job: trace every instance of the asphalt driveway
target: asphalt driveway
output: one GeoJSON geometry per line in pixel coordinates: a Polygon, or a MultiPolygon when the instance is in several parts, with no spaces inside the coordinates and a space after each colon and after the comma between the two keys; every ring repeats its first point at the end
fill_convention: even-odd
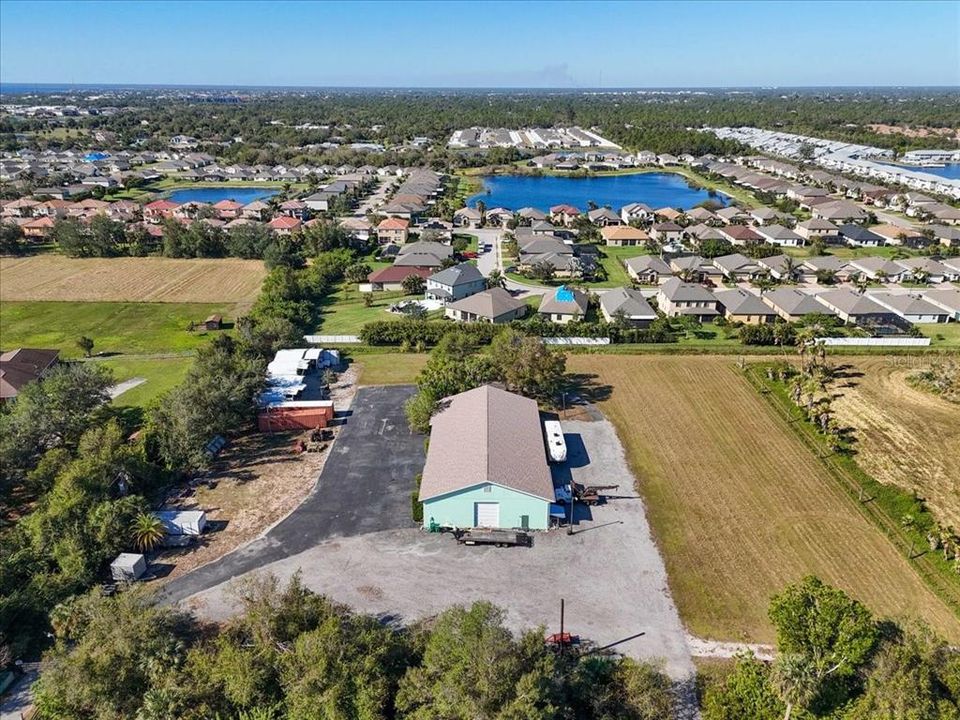
{"type": "MultiPolygon", "coordinates": [[[[404,623],[434,615],[455,604],[486,599],[506,609],[508,624],[517,631],[542,624],[551,632],[557,632],[560,600],[566,599],[566,629],[629,656],[662,662],[665,670],[678,682],[691,679],[693,667],[686,635],[668,588],[665,568],[649,529],[642,500],[634,493],[634,480],[613,426],[597,412],[595,421],[563,421],[570,462],[554,469],[555,480],[619,486],[605,505],[580,509],[572,537],[561,530],[536,534],[532,549],[459,546],[449,535],[430,535],[414,528],[392,529],[324,541],[300,554],[263,567],[283,582],[299,571],[306,586],[361,611],[404,623]]],[[[234,601],[223,584],[200,593],[190,602],[197,613],[208,620],[224,620],[236,612],[234,601]]]]}
{"type": "Polygon", "coordinates": [[[403,410],[404,403],[416,390],[411,386],[360,388],[353,401],[352,409],[313,490],[300,506],[261,537],[219,559],[167,584],[160,593],[161,601],[176,602],[248,572],[306,551],[324,541],[416,526],[411,519],[410,497],[415,475],[422,470],[425,458],[424,437],[410,432],[403,410]]]}

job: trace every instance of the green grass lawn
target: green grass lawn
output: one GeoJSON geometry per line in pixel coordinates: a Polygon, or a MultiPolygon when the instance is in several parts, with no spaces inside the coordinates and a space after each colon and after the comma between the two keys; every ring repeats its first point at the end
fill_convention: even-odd
{"type": "Polygon", "coordinates": [[[366,323],[382,320],[395,320],[401,317],[386,311],[389,306],[401,300],[414,298],[399,291],[379,292],[371,293],[374,299],[373,306],[367,307],[364,303],[365,293],[360,293],[355,284],[343,283],[338,290],[327,297],[322,308],[320,325],[318,332],[325,335],[358,334],[366,323]]]}
{"type": "Polygon", "coordinates": [[[215,313],[221,314],[228,323],[234,319],[232,304],[129,303],[111,302],[83,303],[61,302],[2,302],[0,306],[0,346],[6,349],[16,347],[58,348],[65,357],[77,357],[83,354],[75,344],[81,335],[94,339],[94,353],[148,354],[153,353],[188,353],[210,340],[217,332],[186,331],[190,321],[198,322],[215,313]]]}
{"type": "Polygon", "coordinates": [[[98,359],[90,361],[112,370],[117,383],[134,378],[144,378],[146,382],[127,391],[114,399],[113,406],[145,407],[153,400],[182,382],[193,362],[193,358],[189,356],[166,358],[147,358],[132,356],[98,359]]]}
{"type": "Polygon", "coordinates": [[[916,326],[924,335],[931,338],[931,347],[935,347],[945,349],[960,350],[960,323],[954,322],[946,324],[920,324],[916,326]]]}
{"type": "Polygon", "coordinates": [[[403,353],[396,350],[391,352],[363,353],[350,358],[350,362],[360,366],[358,385],[385,385],[408,384],[414,383],[418,374],[426,363],[429,355],[425,353],[403,353]]]}

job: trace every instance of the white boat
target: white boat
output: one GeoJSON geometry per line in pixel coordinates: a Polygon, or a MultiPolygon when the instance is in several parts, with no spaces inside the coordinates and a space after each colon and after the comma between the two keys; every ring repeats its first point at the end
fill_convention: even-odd
{"type": "Polygon", "coordinates": [[[565,462],[567,458],[567,449],[561,426],[559,421],[545,421],[543,423],[547,446],[549,459],[551,462],[560,463],[565,462]]]}

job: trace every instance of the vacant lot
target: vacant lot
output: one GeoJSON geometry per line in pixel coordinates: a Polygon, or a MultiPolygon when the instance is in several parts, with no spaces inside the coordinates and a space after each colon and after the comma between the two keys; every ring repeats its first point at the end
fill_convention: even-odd
{"type": "Polygon", "coordinates": [[[358,354],[351,359],[351,363],[359,366],[359,377],[358,384],[363,386],[409,384],[415,383],[418,374],[427,361],[428,355],[424,353],[402,353],[397,349],[385,349],[383,353],[370,353],[358,354]]]}
{"type": "Polygon", "coordinates": [[[191,352],[221,331],[187,331],[190,321],[199,322],[213,313],[221,313],[228,324],[236,318],[237,306],[228,304],[190,304],[130,302],[1,302],[0,307],[0,345],[4,348],[23,346],[30,347],[59,348],[65,356],[78,356],[82,353],[76,346],[77,339],[84,334],[95,341],[94,352],[135,354],[191,352]]]}
{"type": "Polygon", "coordinates": [[[76,302],[119,301],[184,303],[252,303],[258,294],[266,271],[260,260],[217,259],[122,258],[100,259],[72,259],[57,255],[40,255],[24,258],[0,257],[0,301],[72,301],[76,302]]]}
{"type": "Polygon", "coordinates": [[[593,375],[601,399],[607,384],[612,392],[598,404],[617,427],[647,506],[651,525],[665,557],[671,588],[683,619],[695,634],[713,639],[770,642],[774,634],[765,614],[770,596],[810,572],[851,593],[882,616],[919,615],[955,642],[960,640],[960,621],[932,594],[884,536],[865,519],[816,458],[782,422],[767,403],[740,376],[729,357],[692,357],[575,355],[567,361],[571,371],[593,375]]]}
{"type": "Polygon", "coordinates": [[[117,396],[112,403],[116,406],[145,407],[162,394],[172,389],[182,382],[193,362],[193,358],[188,356],[155,358],[122,356],[113,358],[100,359],[93,361],[112,370],[117,383],[141,377],[145,382],[117,396]]]}
{"type": "Polygon", "coordinates": [[[936,516],[947,525],[960,529],[960,406],[927,392],[911,387],[905,378],[928,364],[925,357],[888,358],[860,357],[843,359],[864,374],[849,381],[849,387],[840,388],[842,396],[834,405],[840,422],[856,429],[858,464],[877,480],[915,491],[925,498],[936,516]]]}

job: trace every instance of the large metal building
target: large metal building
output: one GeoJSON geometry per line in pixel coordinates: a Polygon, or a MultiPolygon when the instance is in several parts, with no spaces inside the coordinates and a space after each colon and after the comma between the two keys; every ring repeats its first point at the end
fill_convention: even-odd
{"type": "Polygon", "coordinates": [[[433,417],[428,454],[422,478],[419,498],[424,504],[424,527],[434,524],[453,527],[548,529],[550,504],[554,501],[553,481],[546,460],[538,406],[534,400],[487,385],[444,399],[442,409],[433,417]]]}

